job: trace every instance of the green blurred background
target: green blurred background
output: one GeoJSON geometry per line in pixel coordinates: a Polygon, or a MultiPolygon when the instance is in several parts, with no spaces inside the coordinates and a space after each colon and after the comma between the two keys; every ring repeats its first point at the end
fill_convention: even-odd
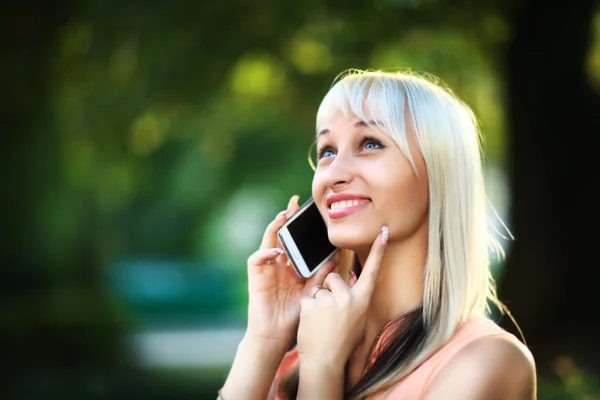
{"type": "MultiPolygon", "coordinates": [[[[486,177],[489,198],[516,238],[503,243],[508,259],[493,266],[503,299],[514,313],[537,360],[540,399],[600,399],[600,353],[596,283],[600,278],[597,254],[600,188],[595,138],[600,132],[600,9],[596,0],[564,2],[480,0],[257,1],[40,1],[6,1],[2,8],[2,180],[3,262],[0,342],[3,346],[0,397],[10,399],[213,399],[224,379],[245,326],[246,296],[245,259],[256,249],[264,228],[294,193],[307,199],[313,174],[307,159],[314,135],[316,109],[338,73],[349,68],[404,69],[435,74],[475,110],[485,139],[486,177]]],[[[497,319],[505,328],[515,331],[507,317],[497,319]]]]}

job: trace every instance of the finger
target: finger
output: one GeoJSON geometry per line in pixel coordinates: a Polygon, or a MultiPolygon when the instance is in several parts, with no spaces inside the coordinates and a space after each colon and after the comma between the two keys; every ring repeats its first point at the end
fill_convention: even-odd
{"type": "Polygon", "coordinates": [[[380,233],[373,244],[360,276],[352,289],[364,298],[370,300],[375,287],[381,264],[381,262],[388,239],[388,228],[384,225],[380,233]]]}
{"type": "Polygon", "coordinates": [[[348,286],[351,288],[355,285],[357,281],[357,277],[355,273],[351,269],[350,274],[351,276],[348,282],[348,286]]]}
{"type": "Polygon", "coordinates": [[[314,287],[311,291],[310,295],[315,299],[319,300],[327,297],[331,297],[332,295],[331,291],[327,288],[319,285],[318,287],[314,287]]]}
{"type": "Polygon", "coordinates": [[[299,199],[299,195],[295,195],[290,198],[290,199],[288,203],[287,212],[288,210],[288,217],[289,217],[295,214],[300,208],[299,204],[298,203],[299,199]]]}
{"type": "Polygon", "coordinates": [[[294,195],[290,200],[286,209],[280,212],[272,222],[268,225],[263,237],[260,247],[262,249],[267,249],[277,247],[278,243],[277,235],[277,231],[282,227],[290,216],[291,216],[290,212],[292,209],[294,213],[297,211],[298,207],[297,203],[298,199],[298,195],[294,195]]]}
{"type": "Polygon", "coordinates": [[[260,249],[266,249],[273,248],[277,246],[277,232],[285,223],[287,219],[286,212],[287,214],[287,210],[282,210],[276,217],[267,227],[263,236],[262,243],[261,241],[260,249]]]}
{"type": "Polygon", "coordinates": [[[316,300],[310,296],[306,295],[307,296],[302,296],[300,299],[300,313],[301,319],[305,312],[309,310],[316,304],[316,300]]]}
{"type": "Polygon", "coordinates": [[[338,273],[333,272],[328,274],[323,284],[323,286],[331,291],[335,295],[339,293],[348,293],[348,286],[341,277],[338,273]]]}
{"type": "Polygon", "coordinates": [[[268,261],[273,261],[279,256],[283,254],[283,250],[279,248],[272,248],[268,249],[261,249],[252,254],[248,259],[248,266],[257,266],[264,265],[268,261]]]}

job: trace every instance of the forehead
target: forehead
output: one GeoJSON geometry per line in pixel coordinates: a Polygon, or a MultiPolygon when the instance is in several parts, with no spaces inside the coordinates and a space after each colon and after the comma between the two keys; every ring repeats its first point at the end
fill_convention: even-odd
{"type": "MultiPolygon", "coordinates": [[[[353,104],[348,101],[335,101],[323,103],[319,110],[317,117],[317,122],[316,131],[317,135],[326,129],[330,129],[334,126],[361,124],[362,121],[368,125],[382,121],[382,113],[366,99],[358,104],[353,104]]],[[[365,125],[357,125],[356,127],[362,127],[365,125]]]]}
{"type": "Polygon", "coordinates": [[[375,120],[364,120],[355,115],[345,116],[341,111],[337,111],[323,121],[322,126],[318,128],[317,135],[317,139],[331,136],[331,132],[336,132],[340,131],[349,132],[360,130],[367,128],[381,128],[383,124],[379,121],[375,120]]]}
{"type": "Polygon", "coordinates": [[[352,123],[363,121],[373,121],[384,122],[376,125],[380,128],[392,126],[385,121],[391,118],[395,119],[398,115],[398,111],[404,108],[403,96],[398,92],[398,87],[392,82],[385,82],[369,76],[350,76],[337,82],[325,96],[318,110],[316,121],[316,130],[317,134],[333,123],[347,122],[352,123]]]}

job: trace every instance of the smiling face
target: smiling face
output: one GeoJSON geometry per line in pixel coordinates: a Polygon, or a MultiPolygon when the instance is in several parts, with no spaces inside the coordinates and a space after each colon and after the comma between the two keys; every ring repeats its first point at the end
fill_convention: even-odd
{"type": "Polygon", "coordinates": [[[321,124],[317,141],[318,160],[312,186],[312,195],[327,225],[330,241],[337,247],[362,252],[370,248],[382,225],[388,225],[391,241],[398,241],[410,236],[426,222],[428,206],[428,180],[424,161],[412,132],[407,128],[407,141],[418,173],[418,177],[393,138],[374,123],[354,117],[347,118],[341,112],[335,112],[321,124]]]}

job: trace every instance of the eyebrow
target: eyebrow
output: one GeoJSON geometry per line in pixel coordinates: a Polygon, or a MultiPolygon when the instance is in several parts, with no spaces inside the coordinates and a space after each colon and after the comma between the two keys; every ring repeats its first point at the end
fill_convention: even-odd
{"type": "MultiPolygon", "coordinates": [[[[384,125],[380,122],[382,121],[373,120],[369,120],[365,121],[361,120],[357,122],[354,125],[355,128],[359,128],[366,127],[372,125],[384,125]]],[[[326,134],[330,132],[330,130],[328,129],[324,129],[320,131],[319,132],[317,136],[318,137],[319,137],[326,134]]]]}

